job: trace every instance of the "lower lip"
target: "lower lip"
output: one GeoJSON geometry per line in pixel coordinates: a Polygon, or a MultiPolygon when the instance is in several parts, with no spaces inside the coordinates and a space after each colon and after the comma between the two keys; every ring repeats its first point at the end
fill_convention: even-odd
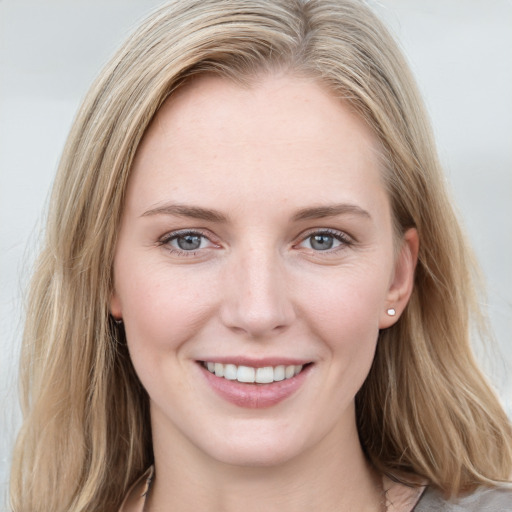
{"type": "Polygon", "coordinates": [[[208,370],[200,362],[200,367],[208,383],[217,394],[227,401],[237,406],[252,409],[271,407],[285,400],[297,391],[303,383],[312,365],[310,364],[303,368],[301,372],[292,378],[267,384],[247,383],[241,383],[235,380],[230,380],[216,376],[208,370]]]}

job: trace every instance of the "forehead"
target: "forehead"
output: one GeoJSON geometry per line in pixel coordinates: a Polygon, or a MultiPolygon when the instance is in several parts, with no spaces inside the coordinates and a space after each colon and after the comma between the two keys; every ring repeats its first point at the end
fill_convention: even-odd
{"type": "Polygon", "coordinates": [[[201,199],[208,202],[221,198],[225,192],[232,196],[234,186],[240,200],[256,202],[273,198],[279,202],[309,195],[318,202],[345,199],[343,195],[365,196],[372,192],[382,194],[377,142],[369,127],[352,109],[320,84],[310,79],[282,75],[262,77],[249,87],[243,87],[223,78],[212,76],[201,77],[179,90],[166,101],[150,125],[136,154],[130,189],[136,189],[140,200],[153,203],[168,200],[177,194],[179,200],[201,199]],[[328,197],[336,191],[337,198],[328,197]]]}

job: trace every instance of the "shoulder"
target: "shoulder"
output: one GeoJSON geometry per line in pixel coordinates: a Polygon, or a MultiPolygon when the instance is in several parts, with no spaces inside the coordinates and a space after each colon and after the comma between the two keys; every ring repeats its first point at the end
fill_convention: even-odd
{"type": "Polygon", "coordinates": [[[512,511],[512,487],[507,488],[504,487],[500,488],[479,488],[474,493],[454,501],[448,501],[443,498],[440,492],[433,488],[427,488],[419,501],[413,511],[419,512],[508,512],[512,511]]]}

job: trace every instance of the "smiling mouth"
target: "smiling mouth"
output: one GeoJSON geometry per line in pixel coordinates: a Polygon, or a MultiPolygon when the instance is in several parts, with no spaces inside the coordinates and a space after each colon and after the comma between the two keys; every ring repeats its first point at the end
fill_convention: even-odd
{"type": "Polygon", "coordinates": [[[267,366],[258,368],[241,365],[217,363],[204,361],[202,364],[208,371],[218,377],[242,383],[247,383],[268,384],[290,379],[302,372],[302,370],[310,364],[302,365],[289,365],[267,366]]]}

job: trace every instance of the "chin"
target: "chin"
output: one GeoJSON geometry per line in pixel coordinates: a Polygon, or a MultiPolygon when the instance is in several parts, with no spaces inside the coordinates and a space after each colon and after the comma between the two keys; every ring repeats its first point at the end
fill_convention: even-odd
{"type": "Polygon", "coordinates": [[[221,440],[216,439],[208,446],[204,446],[203,450],[213,459],[225,464],[243,467],[266,467],[279,466],[297,458],[305,449],[305,441],[302,435],[300,439],[284,428],[260,429],[250,428],[240,429],[236,435],[232,433],[221,440]]]}
{"type": "Polygon", "coordinates": [[[266,445],[254,446],[243,446],[231,445],[231,447],[221,453],[212,453],[213,458],[219,462],[225,464],[240,467],[254,468],[261,467],[274,467],[283,465],[297,457],[299,450],[294,450],[289,447],[284,447],[278,443],[267,443],[266,445]]]}

